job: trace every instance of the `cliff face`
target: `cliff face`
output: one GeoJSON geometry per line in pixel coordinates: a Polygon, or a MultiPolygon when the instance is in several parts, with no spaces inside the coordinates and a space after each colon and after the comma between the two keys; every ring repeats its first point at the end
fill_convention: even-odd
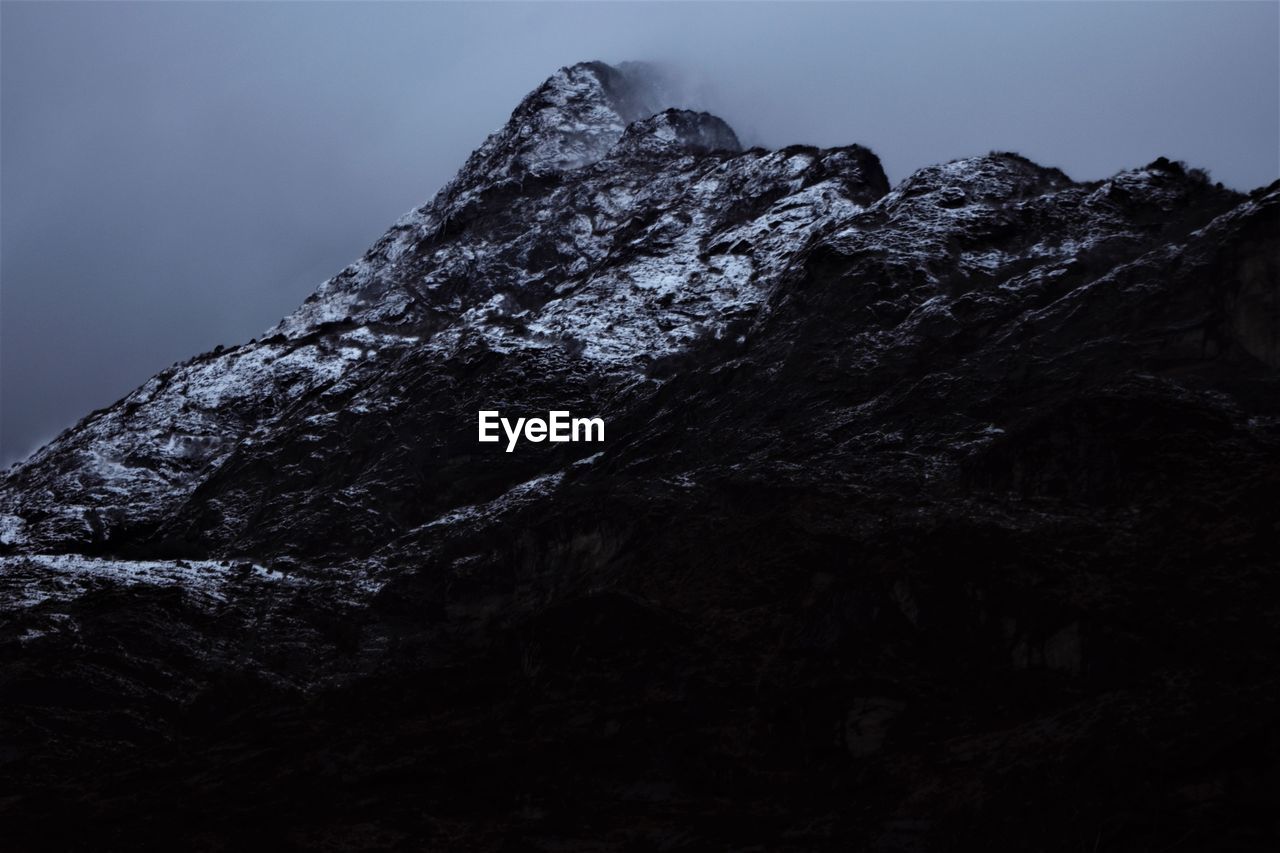
{"type": "Polygon", "coordinates": [[[3,789],[0,810],[26,847],[189,841],[213,850],[267,842],[281,849],[727,849],[1048,849],[1266,848],[1273,838],[1280,694],[1268,642],[1277,613],[1275,494],[1279,485],[1280,185],[1240,196],[1166,160],[1087,184],[1010,153],[923,169],[891,189],[875,155],[862,148],[745,150],[722,120],[671,106],[652,68],[591,63],[563,69],[527,97],[432,202],[400,219],[376,245],[259,340],[176,365],[62,435],[0,482],[3,789]],[[560,408],[606,420],[604,444],[478,444],[478,410],[525,417],[560,408]],[[60,826],[47,820],[70,799],[80,818],[60,826]],[[165,838],[141,830],[159,812],[165,838]]]}

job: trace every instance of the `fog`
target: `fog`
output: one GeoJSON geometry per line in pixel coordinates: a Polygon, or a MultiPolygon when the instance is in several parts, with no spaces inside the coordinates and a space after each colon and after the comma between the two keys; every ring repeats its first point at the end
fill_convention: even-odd
{"type": "Polygon", "coordinates": [[[1209,169],[1214,179],[1245,190],[1280,176],[1280,6],[1275,3],[620,4],[46,4],[5,2],[0,8],[0,462],[20,459],[92,409],[109,404],[164,366],[216,345],[248,340],[296,306],[316,285],[354,259],[401,213],[427,200],[524,95],[560,66],[584,59],[661,61],[682,70],[698,104],[726,118],[748,145],[865,143],[879,154],[893,183],[922,166],[996,149],[1014,150],[1079,179],[1096,179],[1164,155],[1209,169]]]}

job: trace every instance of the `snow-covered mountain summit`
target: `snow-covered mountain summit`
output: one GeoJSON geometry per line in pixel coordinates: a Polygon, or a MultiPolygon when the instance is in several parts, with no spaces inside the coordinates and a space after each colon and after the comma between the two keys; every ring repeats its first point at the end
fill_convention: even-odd
{"type": "Polygon", "coordinates": [[[725,122],[680,102],[653,68],[589,63],[563,68],[528,96],[443,189],[260,339],[176,364],[69,430],[0,480],[0,811],[6,849],[661,850],[1054,850],[1190,848],[1270,849],[1280,679],[1274,665],[1276,496],[1280,479],[1280,183],[1240,195],[1167,158],[1091,183],[998,151],[919,170],[891,188],[876,156],[862,147],[745,149],[725,122]],[[523,443],[514,451],[476,441],[480,409],[520,418],[564,409],[608,424],[604,444],[523,443]]]}
{"type": "Polygon", "coordinates": [[[664,77],[651,65],[591,63],[561,69],[520,103],[505,126],[490,136],[432,202],[406,215],[358,261],[321,286],[304,305],[257,341],[201,356],[162,372],[114,406],[92,415],[13,471],[0,497],[10,547],[84,547],[161,520],[239,451],[255,446],[320,398],[351,390],[358,406],[377,408],[387,402],[371,384],[407,349],[450,360],[469,342],[481,339],[496,350],[580,351],[583,356],[635,375],[651,362],[750,313],[797,248],[887,191],[878,160],[865,149],[742,151],[731,128],[708,114],[663,108],[664,77]]]}

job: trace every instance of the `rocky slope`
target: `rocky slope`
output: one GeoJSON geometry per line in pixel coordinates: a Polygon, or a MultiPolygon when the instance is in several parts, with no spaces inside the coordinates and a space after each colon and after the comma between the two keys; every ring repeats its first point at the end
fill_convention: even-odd
{"type": "Polygon", "coordinates": [[[647,66],[591,63],[564,68],[526,98],[448,185],[259,340],[176,364],[11,470],[0,485],[0,704],[0,816],[16,849],[479,849],[1268,850],[1276,840],[1280,692],[1270,642],[1279,612],[1274,497],[1280,484],[1280,184],[1242,196],[1166,159],[1089,184],[1004,152],[923,169],[892,188],[866,148],[745,150],[721,119],[672,107],[663,79],[647,66]],[[477,444],[478,409],[530,416],[561,408],[607,421],[605,444],[477,444]]]}

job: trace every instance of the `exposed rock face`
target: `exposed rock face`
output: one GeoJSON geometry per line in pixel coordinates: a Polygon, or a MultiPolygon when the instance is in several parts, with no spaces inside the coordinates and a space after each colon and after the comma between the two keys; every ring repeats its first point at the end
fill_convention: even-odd
{"type": "Polygon", "coordinates": [[[592,63],[562,69],[528,97],[431,203],[415,211],[260,340],[178,364],[62,435],[0,483],[1,641],[0,818],[19,848],[173,847],[311,849],[973,849],[1266,849],[1274,839],[1280,685],[1270,650],[1279,597],[1274,500],[1279,484],[1280,184],[1240,196],[1166,159],[1092,184],[1002,153],[923,169],[891,189],[875,155],[863,148],[744,150],[723,120],[671,106],[653,69],[592,63]],[[608,423],[605,444],[477,444],[477,410],[529,415],[564,408],[608,423]]]}

